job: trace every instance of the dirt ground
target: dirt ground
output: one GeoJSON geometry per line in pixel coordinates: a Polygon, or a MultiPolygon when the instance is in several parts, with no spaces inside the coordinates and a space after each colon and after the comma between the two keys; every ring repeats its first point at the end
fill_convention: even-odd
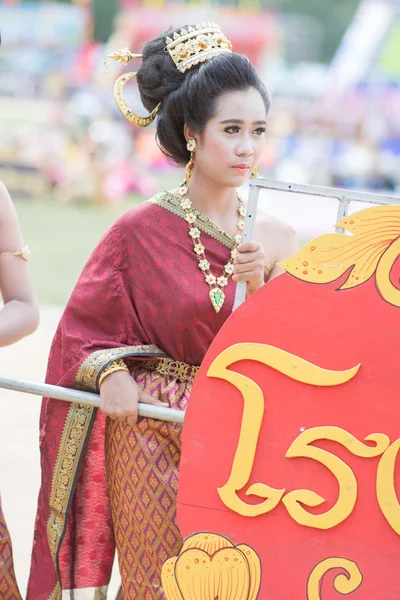
{"type": "MultiPolygon", "coordinates": [[[[40,464],[38,442],[39,427],[40,397],[6,390],[0,388],[0,411],[1,419],[0,442],[0,487],[3,508],[13,543],[15,568],[21,593],[25,597],[30,561],[36,505],[40,481],[40,464]]],[[[0,349],[0,376],[42,382],[44,378],[50,345],[61,313],[61,308],[41,308],[41,325],[36,333],[12,346],[0,349]]],[[[118,588],[118,574],[115,568],[110,591],[110,599],[114,598],[118,588]]]]}

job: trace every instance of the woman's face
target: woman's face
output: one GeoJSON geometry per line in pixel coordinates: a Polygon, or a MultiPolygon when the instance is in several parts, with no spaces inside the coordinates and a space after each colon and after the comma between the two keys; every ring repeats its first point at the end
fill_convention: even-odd
{"type": "Polygon", "coordinates": [[[203,133],[199,136],[194,135],[197,145],[195,156],[195,170],[217,184],[229,187],[237,187],[245,183],[258,163],[265,144],[266,118],[266,109],[260,93],[253,87],[245,91],[230,92],[222,95],[217,101],[216,112],[213,118],[209,120],[203,133]]]}

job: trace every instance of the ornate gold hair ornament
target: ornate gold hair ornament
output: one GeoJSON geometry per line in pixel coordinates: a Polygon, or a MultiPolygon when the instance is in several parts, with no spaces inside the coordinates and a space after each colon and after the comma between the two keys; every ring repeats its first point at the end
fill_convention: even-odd
{"type": "MultiPolygon", "coordinates": [[[[160,109],[161,103],[159,103],[151,113],[146,117],[140,117],[129,108],[124,99],[123,94],[123,89],[125,84],[136,76],[137,72],[130,72],[119,77],[116,81],[114,87],[114,95],[118,108],[126,119],[132,124],[139,127],[147,127],[154,121],[160,109]]],[[[141,58],[143,54],[132,54],[127,47],[106,57],[126,65],[134,58],[141,58]]]]}
{"type": "Polygon", "coordinates": [[[201,62],[209,60],[217,55],[232,52],[232,44],[225,36],[217,24],[209,22],[195,25],[195,27],[182,28],[179,33],[174,33],[172,37],[166,37],[166,48],[179,71],[183,73],[187,70],[201,62]]]}
{"type": "MultiPolygon", "coordinates": [[[[172,37],[167,36],[165,49],[171,57],[179,71],[183,73],[193,66],[206,61],[220,54],[232,52],[232,44],[223,34],[219,26],[215,23],[202,23],[195,26],[181,29],[179,33],[174,33],[172,37]]],[[[114,94],[117,105],[123,115],[130,123],[139,127],[146,127],[154,121],[161,107],[160,102],[147,117],[141,117],[135,114],[127,105],[123,96],[123,89],[125,84],[136,76],[136,71],[119,76],[114,87],[114,94]]],[[[106,57],[126,65],[134,58],[141,58],[142,54],[132,54],[127,47],[106,57]]]]}

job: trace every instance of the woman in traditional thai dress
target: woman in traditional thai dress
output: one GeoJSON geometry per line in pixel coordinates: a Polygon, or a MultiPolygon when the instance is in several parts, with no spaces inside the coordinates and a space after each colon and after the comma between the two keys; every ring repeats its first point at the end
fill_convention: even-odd
{"type": "MultiPolygon", "coordinates": [[[[137,416],[138,401],[185,410],[197,370],[208,348],[232,310],[236,283],[246,281],[248,296],[260,289],[268,278],[280,273],[276,263],[292,254],[297,246],[292,228],[268,216],[258,218],[254,242],[240,243],[246,208],[236,189],[248,180],[264,149],[269,98],[264,86],[246,57],[233,53],[231,45],[215,24],[201,25],[158,36],[145,45],[137,79],[143,104],[152,113],[147,117],[137,117],[125,104],[121,88],[133,75],[121,76],[116,87],[116,100],[124,115],[134,124],[145,127],[157,117],[157,136],[161,149],[178,165],[186,165],[186,182],[176,190],[162,192],[123,215],[103,237],[85,267],[64,312],[52,346],[47,375],[47,383],[100,392],[100,412],[88,406],[44,400],[41,419],[42,484],[39,499],[28,600],[106,598],[116,545],[125,600],[164,599],[160,578],[163,561],[178,554],[182,542],[176,519],[176,502],[182,426],[137,416]]],[[[136,57],[126,50],[113,56],[124,62],[136,57]]]]}
{"type": "MultiPolygon", "coordinates": [[[[13,204],[5,186],[0,181],[0,288],[4,304],[0,312],[0,347],[4,347],[17,341],[33,332],[37,328],[39,321],[39,312],[32,288],[26,263],[30,254],[28,248],[23,246],[22,238],[16,213],[13,204]]],[[[0,599],[5,600],[22,600],[15,577],[11,540],[5,520],[0,499],[0,599]]],[[[6,419],[3,415],[2,426],[6,426],[6,419]]]]}

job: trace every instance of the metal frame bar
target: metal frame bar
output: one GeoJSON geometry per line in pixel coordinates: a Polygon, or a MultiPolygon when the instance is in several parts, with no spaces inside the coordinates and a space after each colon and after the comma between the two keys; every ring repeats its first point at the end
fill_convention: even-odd
{"type": "Polygon", "coordinates": [[[269,189],[279,191],[306,195],[317,196],[336,199],[340,201],[346,201],[350,202],[355,201],[381,205],[380,204],[394,205],[400,204],[400,196],[392,196],[381,194],[373,194],[369,192],[326,187],[300,184],[291,184],[274,180],[269,180],[260,178],[250,180],[250,188],[265,189],[269,189]]]}
{"type": "MultiPolygon", "coordinates": [[[[250,189],[246,212],[245,225],[243,230],[242,241],[245,242],[253,239],[254,229],[258,206],[259,194],[259,189],[255,186],[251,186],[250,189]]],[[[246,300],[246,282],[238,282],[236,289],[233,311],[246,300]]]]}
{"type": "MultiPolygon", "coordinates": [[[[252,239],[259,198],[260,189],[265,189],[333,199],[337,199],[339,204],[337,215],[337,223],[348,215],[350,202],[357,202],[381,205],[400,205],[400,196],[392,196],[381,194],[375,194],[360,191],[292,183],[287,183],[274,180],[269,180],[262,178],[253,178],[250,182],[249,198],[247,208],[247,212],[243,234],[243,241],[247,241],[252,239]]],[[[246,282],[239,282],[236,288],[235,299],[233,309],[234,310],[243,303],[246,297],[246,282]]],[[[344,233],[344,229],[336,226],[336,232],[340,233],[344,233]]]]}
{"type": "MultiPolygon", "coordinates": [[[[46,384],[26,381],[3,377],[0,377],[0,388],[32,394],[69,402],[80,403],[98,407],[100,403],[100,397],[98,394],[46,384]]],[[[177,409],[172,409],[143,403],[139,403],[138,408],[138,416],[151,418],[170,422],[183,423],[185,412],[177,409]]]]}

